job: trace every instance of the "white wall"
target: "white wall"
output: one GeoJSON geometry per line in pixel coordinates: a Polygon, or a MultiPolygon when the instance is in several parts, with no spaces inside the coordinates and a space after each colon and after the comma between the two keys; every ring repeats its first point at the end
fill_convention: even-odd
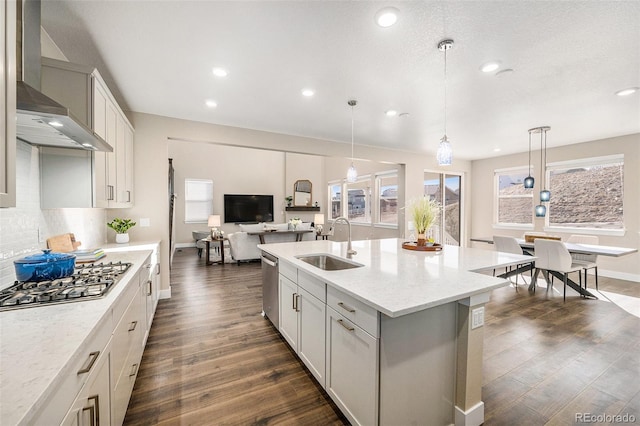
{"type": "MultiPolygon", "coordinates": [[[[631,135],[547,149],[547,163],[617,154],[624,154],[624,216],[626,232],[624,236],[614,236],[600,235],[600,244],[614,246],[638,248],[640,243],[640,184],[640,134],[631,135]]],[[[471,220],[472,237],[491,236],[495,234],[522,237],[524,229],[494,229],[493,225],[494,169],[523,166],[526,168],[528,164],[528,153],[516,154],[472,162],[471,202],[473,209],[471,220]]],[[[629,280],[640,281],[640,253],[617,258],[598,257],[599,272],[603,275],[607,275],[629,280]]],[[[532,165],[537,172],[535,176],[539,176],[540,166],[539,151],[532,153],[532,165]]],[[[535,231],[543,231],[544,218],[536,218],[535,223],[535,231]]],[[[571,234],[553,231],[552,233],[566,238],[571,234]]],[[[476,247],[487,248],[480,243],[473,243],[476,247]]]]}

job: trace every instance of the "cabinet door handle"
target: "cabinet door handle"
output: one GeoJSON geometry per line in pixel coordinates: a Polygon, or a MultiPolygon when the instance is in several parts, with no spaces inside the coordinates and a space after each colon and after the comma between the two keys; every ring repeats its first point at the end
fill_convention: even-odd
{"type": "Polygon", "coordinates": [[[127,192],[127,202],[131,202],[131,191],[129,190],[125,191],[127,192]]]}
{"type": "Polygon", "coordinates": [[[138,321],[133,321],[130,326],[128,330],[129,332],[134,331],[137,325],[138,321]]]}
{"type": "Polygon", "coordinates": [[[89,410],[90,419],[90,426],[100,426],[99,399],[99,395],[94,395],[90,397],[89,396],[88,401],[93,401],[93,405],[83,408],[83,412],[89,410]]]}
{"type": "Polygon", "coordinates": [[[137,370],[138,364],[136,363],[132,365],[131,374],[130,372],[129,377],[134,377],[137,372],[137,370]]]}
{"type": "Polygon", "coordinates": [[[153,284],[151,280],[147,280],[148,288],[147,296],[151,296],[152,294],[152,284],[153,284]]]}
{"type": "Polygon", "coordinates": [[[160,264],[158,263],[155,264],[156,268],[156,275],[160,275],[160,264]]]}
{"type": "Polygon", "coordinates": [[[113,185],[109,185],[107,186],[108,190],[108,200],[114,200],[114,187],[113,185]]]}
{"type": "Polygon", "coordinates": [[[339,306],[347,311],[351,313],[355,313],[356,311],[355,309],[347,305],[342,302],[339,302],[338,305],[339,306]]]}
{"type": "Polygon", "coordinates": [[[296,311],[297,311],[297,307],[296,304],[297,300],[296,293],[293,293],[292,296],[292,309],[296,311]]]}
{"type": "Polygon", "coordinates": [[[296,312],[300,312],[300,303],[299,303],[301,295],[296,295],[296,312]]]}
{"type": "Polygon", "coordinates": [[[355,331],[355,328],[350,326],[346,325],[342,319],[338,319],[337,321],[340,325],[346,329],[351,332],[355,331]]]}
{"type": "Polygon", "coordinates": [[[100,351],[90,352],[89,357],[90,360],[87,366],[79,370],[78,369],[77,375],[83,374],[89,372],[92,368],[96,361],[100,353],[100,351]]]}

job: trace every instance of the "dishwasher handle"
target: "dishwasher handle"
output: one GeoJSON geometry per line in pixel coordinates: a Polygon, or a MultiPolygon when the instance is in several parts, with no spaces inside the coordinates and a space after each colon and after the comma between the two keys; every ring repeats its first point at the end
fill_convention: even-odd
{"type": "Polygon", "coordinates": [[[277,259],[273,260],[271,260],[268,258],[264,256],[261,257],[261,258],[263,262],[270,266],[275,267],[277,266],[277,259]]]}

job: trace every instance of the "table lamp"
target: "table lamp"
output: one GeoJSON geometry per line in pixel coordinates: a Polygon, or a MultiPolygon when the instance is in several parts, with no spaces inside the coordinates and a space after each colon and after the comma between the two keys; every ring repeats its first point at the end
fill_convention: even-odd
{"type": "Polygon", "coordinates": [[[221,219],[220,215],[210,215],[208,219],[208,225],[211,229],[211,236],[212,238],[216,238],[217,234],[217,228],[221,226],[221,219]]]}
{"type": "Polygon", "coordinates": [[[323,226],[325,222],[324,219],[324,214],[315,214],[314,217],[314,223],[316,230],[316,231],[319,235],[322,231],[322,224],[323,226]]]}

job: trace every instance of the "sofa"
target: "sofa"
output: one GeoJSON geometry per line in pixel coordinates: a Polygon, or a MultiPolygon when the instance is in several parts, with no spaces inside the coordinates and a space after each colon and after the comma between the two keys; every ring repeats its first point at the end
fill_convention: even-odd
{"type": "MultiPolygon", "coordinates": [[[[240,230],[228,235],[232,259],[239,263],[242,261],[259,260],[261,257],[261,250],[256,246],[261,243],[258,235],[249,235],[248,232],[260,232],[269,229],[275,229],[275,231],[285,231],[289,229],[289,223],[275,224],[258,223],[260,224],[249,224],[251,225],[239,224],[240,230]]],[[[296,240],[296,234],[274,232],[265,236],[265,244],[287,242],[292,242],[296,240]]],[[[315,240],[315,232],[310,232],[302,234],[302,240],[315,240]]],[[[297,226],[299,230],[313,230],[310,223],[303,223],[297,226]]]]}

